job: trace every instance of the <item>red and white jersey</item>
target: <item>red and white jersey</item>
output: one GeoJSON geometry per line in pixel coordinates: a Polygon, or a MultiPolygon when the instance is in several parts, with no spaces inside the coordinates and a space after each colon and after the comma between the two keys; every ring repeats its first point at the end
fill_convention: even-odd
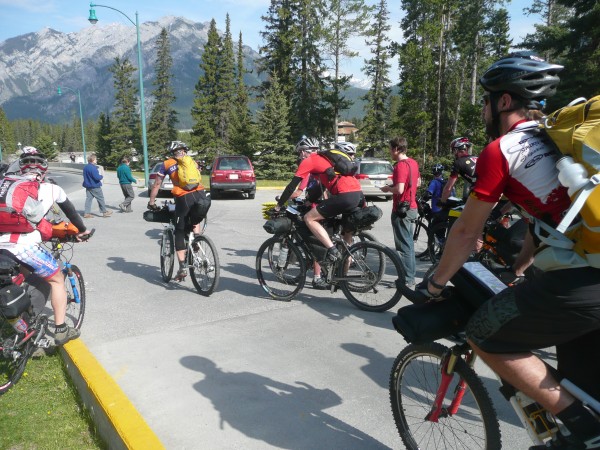
{"type": "Polygon", "coordinates": [[[545,133],[539,131],[535,121],[520,121],[515,124],[507,134],[495,140],[486,146],[477,160],[476,169],[477,179],[472,192],[478,200],[494,203],[498,201],[503,193],[512,202],[522,208],[532,216],[552,225],[559,223],[563,213],[570,205],[571,201],[567,194],[567,189],[561,185],[558,179],[558,171],[555,165],[559,156],[550,139],[545,133]]]}

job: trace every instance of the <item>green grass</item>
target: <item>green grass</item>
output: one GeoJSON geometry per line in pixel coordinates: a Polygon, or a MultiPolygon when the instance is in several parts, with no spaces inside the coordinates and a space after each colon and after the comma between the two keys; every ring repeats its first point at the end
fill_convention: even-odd
{"type": "Polygon", "coordinates": [[[102,449],[106,448],[96,433],[93,423],[81,404],[76,389],[71,383],[59,353],[38,359],[30,359],[23,376],[17,384],[0,398],[0,449],[18,450],[31,449],[57,450],[61,449],[102,449]]]}
{"type": "Polygon", "coordinates": [[[281,188],[285,188],[290,181],[291,180],[257,180],[257,187],[266,187],[281,188]]]}

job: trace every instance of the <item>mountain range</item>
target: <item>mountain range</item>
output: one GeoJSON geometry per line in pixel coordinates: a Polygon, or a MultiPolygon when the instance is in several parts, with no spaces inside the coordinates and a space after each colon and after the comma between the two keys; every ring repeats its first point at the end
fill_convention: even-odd
{"type": "MultiPolygon", "coordinates": [[[[78,100],[71,90],[79,91],[85,120],[95,119],[102,112],[110,112],[114,102],[113,76],[108,69],[114,62],[115,57],[127,57],[137,68],[137,45],[136,34],[131,27],[123,24],[111,24],[106,26],[92,26],[75,33],[63,33],[50,28],[10,38],[0,43],[0,104],[10,120],[29,118],[51,123],[60,123],[78,115],[78,100]],[[56,92],[60,85],[62,92],[61,97],[56,92]]],[[[173,88],[177,99],[174,107],[179,113],[179,128],[191,128],[190,110],[193,102],[194,88],[200,76],[199,63],[207,37],[210,22],[198,23],[180,17],[166,16],[155,22],[147,22],[140,25],[140,37],[143,61],[144,90],[147,116],[152,107],[152,97],[157,38],[163,28],[168,29],[173,63],[173,88]]],[[[247,70],[244,80],[247,86],[257,86],[261,82],[254,63],[260,55],[248,46],[243,46],[244,64],[247,70]]],[[[359,87],[351,87],[346,94],[349,99],[356,100],[352,109],[343,113],[344,118],[362,117],[363,102],[358,98],[367,92],[359,87]]]]}

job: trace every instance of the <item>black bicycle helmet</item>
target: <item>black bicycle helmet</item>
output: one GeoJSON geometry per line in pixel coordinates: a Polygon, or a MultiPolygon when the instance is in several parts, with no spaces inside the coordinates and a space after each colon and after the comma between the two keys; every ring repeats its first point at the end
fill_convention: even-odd
{"type": "Polygon", "coordinates": [[[444,169],[444,167],[442,164],[438,163],[439,164],[435,164],[432,168],[432,174],[435,176],[439,176],[443,173],[444,169]]]}
{"type": "Polygon", "coordinates": [[[334,144],[334,149],[339,150],[347,154],[348,155],[355,155],[356,153],[356,145],[352,143],[348,142],[338,142],[334,144]]]}
{"type": "Polygon", "coordinates": [[[169,153],[174,153],[179,150],[183,150],[187,152],[189,150],[187,145],[184,142],[180,141],[172,141],[170,144],[168,149],[169,153]]]}
{"type": "Polygon", "coordinates": [[[557,74],[565,67],[560,65],[548,63],[532,51],[523,51],[511,54],[497,61],[489,67],[479,81],[484,90],[491,93],[498,93],[507,92],[526,100],[534,100],[526,106],[530,109],[540,109],[539,101],[555,94],[560,79],[557,74]]]}
{"type": "Polygon", "coordinates": [[[320,147],[319,141],[316,139],[303,136],[298,142],[295,147],[296,152],[299,153],[306,151],[310,152],[317,151],[320,147]]]}

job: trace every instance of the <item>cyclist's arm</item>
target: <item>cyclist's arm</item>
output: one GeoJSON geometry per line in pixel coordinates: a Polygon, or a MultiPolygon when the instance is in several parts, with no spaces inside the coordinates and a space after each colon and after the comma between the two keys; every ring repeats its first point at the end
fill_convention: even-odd
{"type": "Polygon", "coordinates": [[[524,237],[522,248],[517,256],[515,261],[512,267],[513,272],[518,276],[523,276],[525,271],[534,261],[534,252],[536,247],[534,241],[533,237],[529,229],[528,229],[524,237]]]}
{"type": "Polygon", "coordinates": [[[67,198],[62,202],[57,202],[57,204],[72,224],[76,226],[80,233],[87,231],[85,225],[81,217],[77,212],[74,206],[70,200],[67,198]]]}
{"type": "Polygon", "coordinates": [[[443,203],[447,202],[448,198],[451,196],[452,190],[456,182],[458,177],[453,177],[451,176],[448,180],[444,186],[441,197],[441,202],[443,203]]]}
{"type": "Polygon", "coordinates": [[[290,198],[302,180],[303,178],[298,176],[294,176],[291,181],[286,187],[280,197],[278,201],[278,207],[284,205],[286,201],[290,198]]]}
{"type": "MultiPolygon", "coordinates": [[[[433,277],[434,281],[437,285],[445,285],[450,279],[462,266],[467,260],[478,239],[481,235],[483,229],[489,215],[495,204],[479,200],[472,195],[468,199],[463,212],[451,228],[447,239],[442,257],[433,277]]],[[[441,289],[437,289],[430,284],[429,291],[434,294],[440,293],[441,289]]]]}

